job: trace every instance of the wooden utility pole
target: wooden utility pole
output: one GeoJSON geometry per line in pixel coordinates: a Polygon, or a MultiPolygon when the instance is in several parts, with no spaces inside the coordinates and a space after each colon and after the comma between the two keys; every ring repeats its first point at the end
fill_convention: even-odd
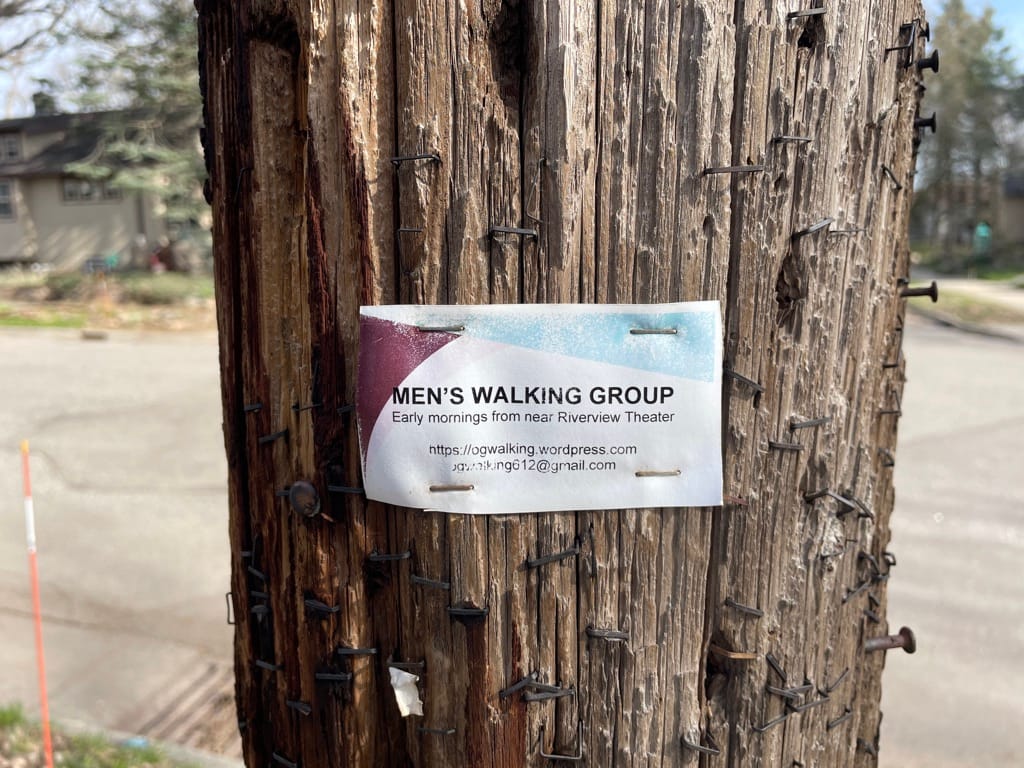
{"type": "Polygon", "coordinates": [[[892,460],[904,373],[900,350],[917,103],[926,35],[919,0],[808,2],[519,0],[197,1],[215,249],[230,497],[238,711],[249,766],[543,766],[578,757],[588,766],[868,766],[876,763],[883,653],[866,652],[865,640],[885,634],[892,460]],[[726,323],[723,432],[726,504],[711,509],[646,509],[477,517],[387,507],[363,498],[353,406],[360,304],[644,303],[719,299],[726,323]],[[389,664],[419,674],[424,716],[400,718],[389,680],[389,664]],[[450,607],[488,609],[486,616],[451,616],[450,607]]]}

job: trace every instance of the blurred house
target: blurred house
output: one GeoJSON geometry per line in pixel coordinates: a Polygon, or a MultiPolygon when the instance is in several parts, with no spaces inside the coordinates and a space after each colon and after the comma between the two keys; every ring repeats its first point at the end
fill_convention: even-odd
{"type": "Polygon", "coordinates": [[[158,214],[158,202],[149,195],[125,192],[100,181],[77,177],[66,172],[67,165],[87,158],[96,151],[103,134],[104,121],[118,113],[52,114],[37,101],[37,115],[0,121],[0,262],[42,263],[74,268],[91,260],[125,263],[166,235],[165,225],[158,214]]]}

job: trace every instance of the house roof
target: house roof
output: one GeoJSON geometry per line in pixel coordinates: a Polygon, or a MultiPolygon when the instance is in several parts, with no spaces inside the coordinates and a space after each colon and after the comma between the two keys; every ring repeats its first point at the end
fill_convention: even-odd
{"type": "Polygon", "coordinates": [[[22,177],[56,175],[64,174],[66,165],[87,158],[96,148],[105,126],[110,119],[125,114],[119,111],[45,115],[11,119],[0,121],[0,135],[14,133],[37,137],[52,135],[52,139],[33,155],[17,162],[0,165],[0,174],[6,177],[22,177]]]}

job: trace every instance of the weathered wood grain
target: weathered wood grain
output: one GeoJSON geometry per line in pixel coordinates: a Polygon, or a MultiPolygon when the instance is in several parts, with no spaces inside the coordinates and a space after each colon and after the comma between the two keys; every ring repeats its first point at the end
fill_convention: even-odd
{"type": "Polygon", "coordinates": [[[540,752],[577,755],[593,766],[868,766],[876,763],[882,657],[861,652],[864,638],[885,631],[864,608],[884,619],[891,470],[902,382],[900,277],[906,276],[917,74],[883,49],[900,43],[900,25],[923,15],[918,0],[836,0],[821,15],[788,17],[817,3],[704,0],[588,3],[547,0],[198,1],[210,195],[213,211],[231,526],[238,707],[248,765],[540,766],[540,752]],[[361,303],[645,303],[702,299],[722,302],[728,375],[722,385],[726,504],[717,509],[593,511],[485,518],[390,508],[360,496],[358,444],[352,416],[361,303]],[[425,716],[400,719],[388,679],[392,662],[419,673],[425,716]],[[283,491],[299,479],[317,487],[325,514],[308,520],[291,508],[283,491]],[[530,676],[572,693],[540,702],[499,693],[530,676]],[[451,617],[448,608],[486,608],[486,617],[451,617]],[[811,688],[788,700],[765,688],[803,686],[811,688]],[[723,755],[703,758],[692,747],[715,743],[723,755]],[[370,555],[407,553],[407,559],[374,561],[370,555]],[[352,675],[347,681],[317,679],[323,672],[352,675]],[[559,553],[566,557],[536,566],[528,561],[559,553]],[[493,232],[494,227],[522,227],[527,235],[493,232]]]}

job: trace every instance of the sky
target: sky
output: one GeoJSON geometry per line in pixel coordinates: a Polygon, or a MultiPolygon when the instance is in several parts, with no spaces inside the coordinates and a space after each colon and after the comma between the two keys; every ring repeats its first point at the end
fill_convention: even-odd
{"type": "MultiPolygon", "coordinates": [[[[31,94],[35,89],[34,78],[45,77],[58,82],[71,80],[73,73],[73,51],[65,49],[49,53],[16,74],[0,69],[0,119],[31,113],[31,94]]],[[[995,8],[995,22],[1005,30],[1004,43],[1010,47],[1020,66],[1024,70],[1024,0],[965,0],[967,6],[973,13],[979,13],[987,6],[995,8]]],[[[934,20],[939,14],[944,0],[924,0],[927,17],[934,20]]],[[[944,42],[936,35],[932,42],[941,51],[944,42]]]]}

